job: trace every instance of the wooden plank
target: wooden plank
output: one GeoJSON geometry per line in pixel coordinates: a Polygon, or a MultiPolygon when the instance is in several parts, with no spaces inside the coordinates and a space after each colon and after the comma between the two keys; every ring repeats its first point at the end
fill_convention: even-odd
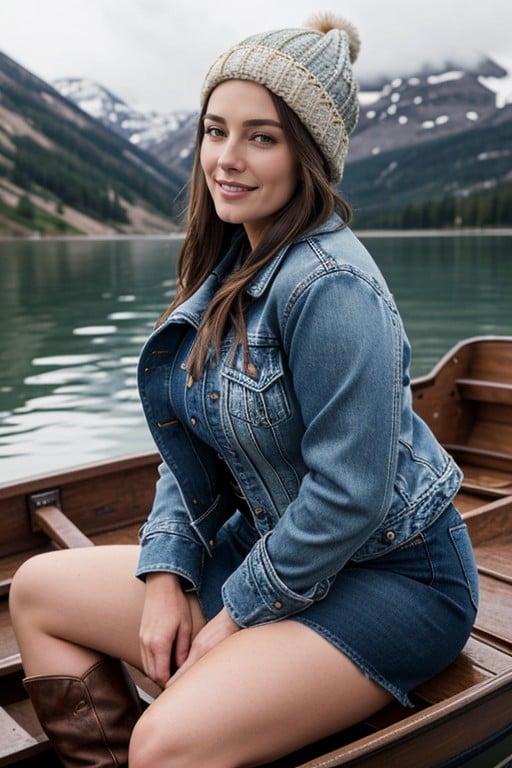
{"type": "Polygon", "coordinates": [[[475,630],[480,630],[487,635],[492,635],[512,652],[512,591],[509,585],[481,573],[480,578],[480,604],[475,624],[475,630]]]}
{"type": "MultiPolygon", "coordinates": [[[[512,383],[508,382],[500,382],[477,379],[460,378],[456,380],[456,385],[461,396],[466,399],[494,403],[499,403],[512,405],[512,383]]],[[[509,377],[512,382],[512,369],[509,377]]]]}
{"type": "Polygon", "coordinates": [[[4,677],[15,672],[18,672],[22,670],[21,655],[17,652],[10,655],[1,655],[0,660],[0,677],[4,677]]]}
{"type": "Polygon", "coordinates": [[[9,660],[6,665],[10,666],[15,659],[18,652],[18,648],[11,622],[6,599],[0,602],[0,659],[5,660],[9,660]]]}
{"type": "Polygon", "coordinates": [[[506,382],[511,382],[512,378],[512,337],[481,338],[480,342],[472,344],[472,356],[470,370],[467,376],[472,378],[486,380],[506,382]]]}
{"type": "Polygon", "coordinates": [[[54,541],[62,548],[73,548],[93,546],[93,542],[75,525],[66,516],[59,508],[53,505],[49,505],[32,510],[33,519],[49,538],[54,541]]]}
{"type": "Polygon", "coordinates": [[[501,538],[484,542],[475,546],[475,554],[478,564],[480,572],[491,576],[512,585],[512,534],[501,538]]]}
{"type": "Polygon", "coordinates": [[[473,545],[477,546],[489,541],[508,536],[512,533],[512,496],[508,496],[500,499],[495,500],[467,512],[463,515],[472,539],[473,545]]]}
{"type": "Polygon", "coordinates": [[[471,636],[465,646],[463,653],[470,658],[475,666],[485,670],[495,676],[512,670],[512,658],[510,654],[504,651],[495,648],[475,637],[471,636]]]}
{"type": "Polygon", "coordinates": [[[512,424],[505,423],[501,418],[499,422],[484,420],[477,417],[467,441],[467,446],[470,448],[481,449],[504,459],[508,459],[509,463],[509,467],[512,467],[512,424]]]}
{"type": "MultiPolygon", "coordinates": [[[[452,455],[459,464],[465,463],[476,466],[479,468],[488,468],[505,472],[512,473],[512,453],[503,453],[481,445],[454,443],[445,440],[442,444],[446,451],[452,455]]],[[[496,445],[492,440],[491,436],[490,443],[491,446],[496,445]]]]}
{"type": "Polygon", "coordinates": [[[8,765],[7,759],[9,756],[16,755],[18,759],[28,755],[33,748],[38,744],[38,738],[26,731],[3,707],[0,707],[0,765],[8,765]]]}
{"type": "Polygon", "coordinates": [[[435,704],[441,702],[450,697],[463,692],[491,678],[493,674],[477,665],[469,655],[463,652],[448,668],[415,689],[414,694],[429,704],[435,704]]]}
{"type": "Polygon", "coordinates": [[[53,489],[60,493],[62,508],[69,519],[87,536],[103,531],[113,530],[130,522],[141,522],[146,518],[152,504],[157,473],[158,456],[153,453],[95,465],[11,484],[0,484],[0,556],[11,556],[18,552],[29,552],[48,543],[43,531],[33,531],[27,500],[29,496],[53,489]]]}
{"type": "Polygon", "coordinates": [[[140,523],[128,525],[113,531],[109,531],[94,535],[92,538],[94,544],[98,545],[121,544],[125,544],[129,545],[138,544],[138,533],[140,529],[140,523]]]}
{"type": "Polygon", "coordinates": [[[483,402],[474,403],[476,416],[479,421],[502,424],[508,426],[512,425],[512,406],[495,403],[483,402]]]}
{"type": "Polygon", "coordinates": [[[464,474],[463,487],[472,490],[478,491],[484,494],[501,495],[512,495],[512,473],[502,470],[461,463],[461,468],[464,474]]]}

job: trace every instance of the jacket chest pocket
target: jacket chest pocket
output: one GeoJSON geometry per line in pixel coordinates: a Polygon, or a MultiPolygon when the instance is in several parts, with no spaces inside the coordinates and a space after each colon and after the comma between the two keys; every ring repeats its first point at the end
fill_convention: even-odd
{"type": "Polygon", "coordinates": [[[289,418],[291,411],[285,389],[283,366],[279,349],[274,346],[250,346],[249,350],[251,362],[248,371],[244,369],[241,353],[238,352],[232,365],[224,364],[222,368],[223,385],[225,393],[225,400],[229,414],[233,417],[248,423],[255,427],[272,427],[289,418]]]}

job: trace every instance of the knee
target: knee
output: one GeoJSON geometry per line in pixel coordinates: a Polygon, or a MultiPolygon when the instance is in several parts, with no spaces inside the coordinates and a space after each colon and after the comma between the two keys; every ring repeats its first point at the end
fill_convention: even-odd
{"type": "Polygon", "coordinates": [[[152,717],[151,706],[137,722],[131,735],[129,751],[129,768],[148,768],[146,767],[159,768],[165,766],[181,767],[182,763],[175,760],[177,749],[172,738],[174,729],[170,727],[166,727],[164,723],[158,724],[157,718],[152,717]]]}
{"type": "Polygon", "coordinates": [[[26,607],[27,601],[33,599],[34,588],[37,588],[37,577],[38,561],[41,556],[37,555],[24,562],[18,569],[14,575],[9,592],[9,603],[11,612],[16,612],[18,608],[26,607]]]}
{"type": "Polygon", "coordinates": [[[33,557],[24,562],[18,569],[15,574],[12,581],[9,592],[9,607],[13,620],[22,613],[26,614],[28,610],[33,606],[41,604],[40,597],[40,589],[43,579],[43,574],[47,573],[49,566],[47,554],[41,554],[33,557]]]}
{"type": "MultiPolygon", "coordinates": [[[[193,730],[182,726],[179,718],[173,717],[167,718],[161,713],[155,714],[150,706],[136,724],[131,737],[129,752],[129,768],[170,768],[220,768],[220,764],[215,761],[215,755],[205,754],[201,747],[201,740],[193,730]]],[[[222,768],[230,767],[222,762],[222,768]]]]}

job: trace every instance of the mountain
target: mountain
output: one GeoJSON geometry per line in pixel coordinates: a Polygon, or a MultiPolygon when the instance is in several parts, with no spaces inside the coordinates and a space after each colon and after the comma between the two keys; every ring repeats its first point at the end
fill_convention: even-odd
{"type": "Polygon", "coordinates": [[[107,129],[102,124],[61,95],[56,89],[38,78],[0,52],[0,234],[59,233],[109,234],[114,233],[168,233],[178,228],[179,210],[178,196],[183,186],[183,176],[159,162],[157,158],[107,129]]]}
{"type": "MultiPolygon", "coordinates": [[[[77,79],[57,81],[52,87],[0,53],[0,234],[25,234],[29,232],[82,232],[91,234],[166,232],[178,229],[183,200],[182,193],[190,174],[198,113],[138,111],[95,82],[77,79]]],[[[352,138],[342,188],[355,209],[357,227],[512,224],[512,74],[494,60],[484,59],[472,68],[451,64],[435,71],[427,70],[386,80],[363,83],[360,94],[361,118],[352,138]]]]}
{"type": "MultiPolygon", "coordinates": [[[[351,139],[343,186],[361,219],[371,226],[393,224],[402,227],[407,225],[403,217],[393,218],[392,212],[408,212],[414,207],[426,209],[432,204],[449,209],[446,217],[437,223],[455,222],[465,226],[481,226],[485,224],[512,225],[512,207],[504,202],[511,200],[512,178],[512,74],[491,59],[483,59],[478,66],[469,70],[449,64],[443,72],[425,72],[384,82],[374,89],[362,89],[360,122],[351,139]],[[482,214],[482,208],[494,207],[495,211],[482,214]]],[[[420,217],[415,225],[428,226],[433,223],[420,217]]]]}
{"type": "Polygon", "coordinates": [[[489,59],[482,59],[477,67],[467,68],[448,63],[442,71],[425,71],[375,84],[363,85],[360,96],[361,111],[359,124],[351,139],[350,162],[392,149],[426,143],[448,136],[476,129],[483,125],[494,124],[501,121],[504,110],[510,114],[512,107],[512,76],[495,62],[489,59]]]}
{"type": "MultiPolygon", "coordinates": [[[[465,206],[476,223],[473,196],[489,198],[494,192],[512,183],[512,74],[491,58],[483,58],[478,64],[471,67],[449,63],[435,70],[429,69],[379,81],[362,83],[360,95],[361,112],[359,125],[351,138],[343,188],[355,208],[359,226],[386,226],[396,212],[434,202],[440,205],[447,198],[466,201],[465,206]]],[[[107,126],[138,146],[142,146],[182,178],[189,178],[197,120],[197,112],[165,114],[137,111],[95,82],[76,80],[58,80],[55,85],[60,91],[107,126]]],[[[395,219],[394,224],[405,225],[401,219],[395,219]]]]}
{"type": "Polygon", "coordinates": [[[197,112],[176,112],[162,113],[152,110],[139,110],[132,107],[119,97],[98,83],[90,79],[72,78],[59,78],[52,83],[62,96],[70,100],[105,126],[135,145],[151,152],[164,164],[172,168],[185,182],[189,179],[197,120],[197,112]]]}

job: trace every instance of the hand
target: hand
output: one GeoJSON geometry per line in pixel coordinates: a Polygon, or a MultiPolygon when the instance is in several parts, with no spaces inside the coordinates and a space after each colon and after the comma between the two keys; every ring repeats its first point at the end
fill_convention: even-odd
{"type": "Polygon", "coordinates": [[[165,687],[170,687],[184,672],[209,651],[228,637],[242,629],[231,618],[227,611],[224,607],[220,612],[201,629],[194,639],[190,648],[187,658],[174,675],[170,678],[165,687]]]}
{"type": "Polygon", "coordinates": [[[177,574],[159,572],[146,575],[146,593],[139,634],[140,649],[144,673],[164,688],[171,675],[171,660],[173,656],[176,667],[180,667],[189,655],[192,631],[192,621],[189,603],[181,587],[177,574]]]}

